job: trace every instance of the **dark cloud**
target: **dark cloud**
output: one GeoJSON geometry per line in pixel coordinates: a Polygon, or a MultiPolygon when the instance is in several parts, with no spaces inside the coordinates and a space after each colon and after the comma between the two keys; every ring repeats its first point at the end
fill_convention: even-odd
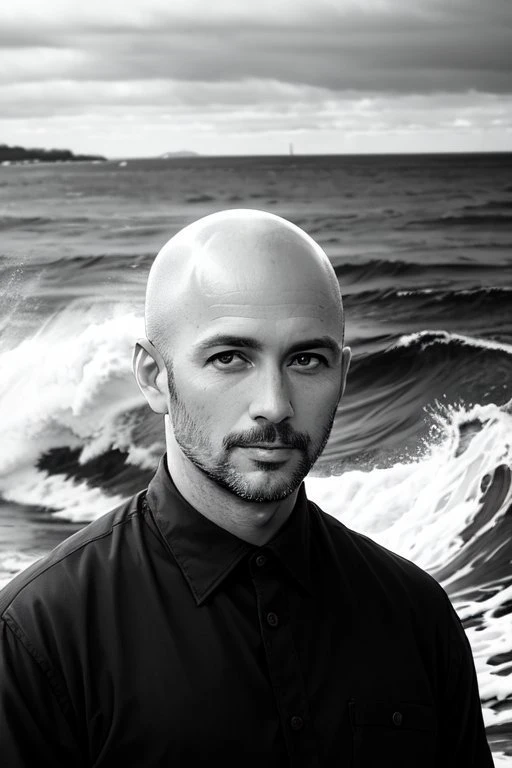
{"type": "MultiPolygon", "coordinates": [[[[512,92],[512,3],[508,0],[429,0],[402,2],[344,4],[313,1],[298,4],[296,14],[288,3],[289,14],[258,15],[258,3],[251,9],[215,11],[222,3],[196,19],[183,5],[175,13],[160,6],[134,16],[93,17],[76,21],[71,17],[52,22],[51,17],[32,29],[14,21],[0,29],[0,43],[30,58],[30,47],[75,51],[80,55],[63,69],[60,77],[83,81],[161,79],[203,82],[236,81],[246,78],[267,79],[328,89],[339,92],[349,89],[372,92],[417,93],[475,91],[494,93],[512,92]]],[[[48,74],[35,55],[31,66],[4,68],[3,82],[44,80],[48,74]]]]}

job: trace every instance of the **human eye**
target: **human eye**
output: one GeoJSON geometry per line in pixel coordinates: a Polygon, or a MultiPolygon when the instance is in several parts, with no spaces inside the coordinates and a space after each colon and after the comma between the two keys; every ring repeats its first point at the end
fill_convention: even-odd
{"type": "Polygon", "coordinates": [[[249,363],[239,352],[233,351],[225,351],[217,353],[209,358],[207,362],[209,363],[218,370],[231,371],[240,371],[246,368],[249,363]]]}
{"type": "Polygon", "coordinates": [[[327,366],[327,361],[325,357],[316,353],[308,353],[300,353],[295,355],[290,362],[290,366],[301,369],[304,371],[312,371],[316,370],[322,366],[327,366]]]}

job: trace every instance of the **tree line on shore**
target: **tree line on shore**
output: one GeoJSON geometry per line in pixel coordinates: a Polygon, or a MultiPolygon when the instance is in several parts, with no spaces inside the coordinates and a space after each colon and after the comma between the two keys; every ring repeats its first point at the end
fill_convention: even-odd
{"type": "Polygon", "coordinates": [[[65,162],[88,161],[106,161],[105,157],[98,155],[76,154],[67,149],[55,149],[27,148],[19,146],[10,146],[6,144],[0,144],[0,162],[14,163],[23,162],[65,162]]]}

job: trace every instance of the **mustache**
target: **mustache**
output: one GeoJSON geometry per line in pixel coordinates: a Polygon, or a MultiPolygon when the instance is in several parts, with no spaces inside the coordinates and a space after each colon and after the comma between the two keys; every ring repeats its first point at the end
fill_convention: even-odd
{"type": "Polygon", "coordinates": [[[249,447],[255,444],[262,443],[279,443],[282,447],[299,449],[304,452],[307,451],[311,441],[309,435],[297,432],[287,424],[269,424],[261,427],[255,427],[245,432],[233,433],[225,437],[223,441],[223,446],[227,450],[237,447],[249,447]]]}

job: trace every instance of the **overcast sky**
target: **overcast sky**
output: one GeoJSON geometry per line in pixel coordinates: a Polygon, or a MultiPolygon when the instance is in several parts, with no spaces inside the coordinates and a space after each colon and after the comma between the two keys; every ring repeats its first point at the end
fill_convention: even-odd
{"type": "Polygon", "coordinates": [[[283,154],[292,142],[296,153],[492,150],[512,150],[512,0],[256,0],[72,0],[11,0],[0,5],[0,143],[64,148],[116,157],[148,156],[185,149],[207,154],[283,154]]]}

